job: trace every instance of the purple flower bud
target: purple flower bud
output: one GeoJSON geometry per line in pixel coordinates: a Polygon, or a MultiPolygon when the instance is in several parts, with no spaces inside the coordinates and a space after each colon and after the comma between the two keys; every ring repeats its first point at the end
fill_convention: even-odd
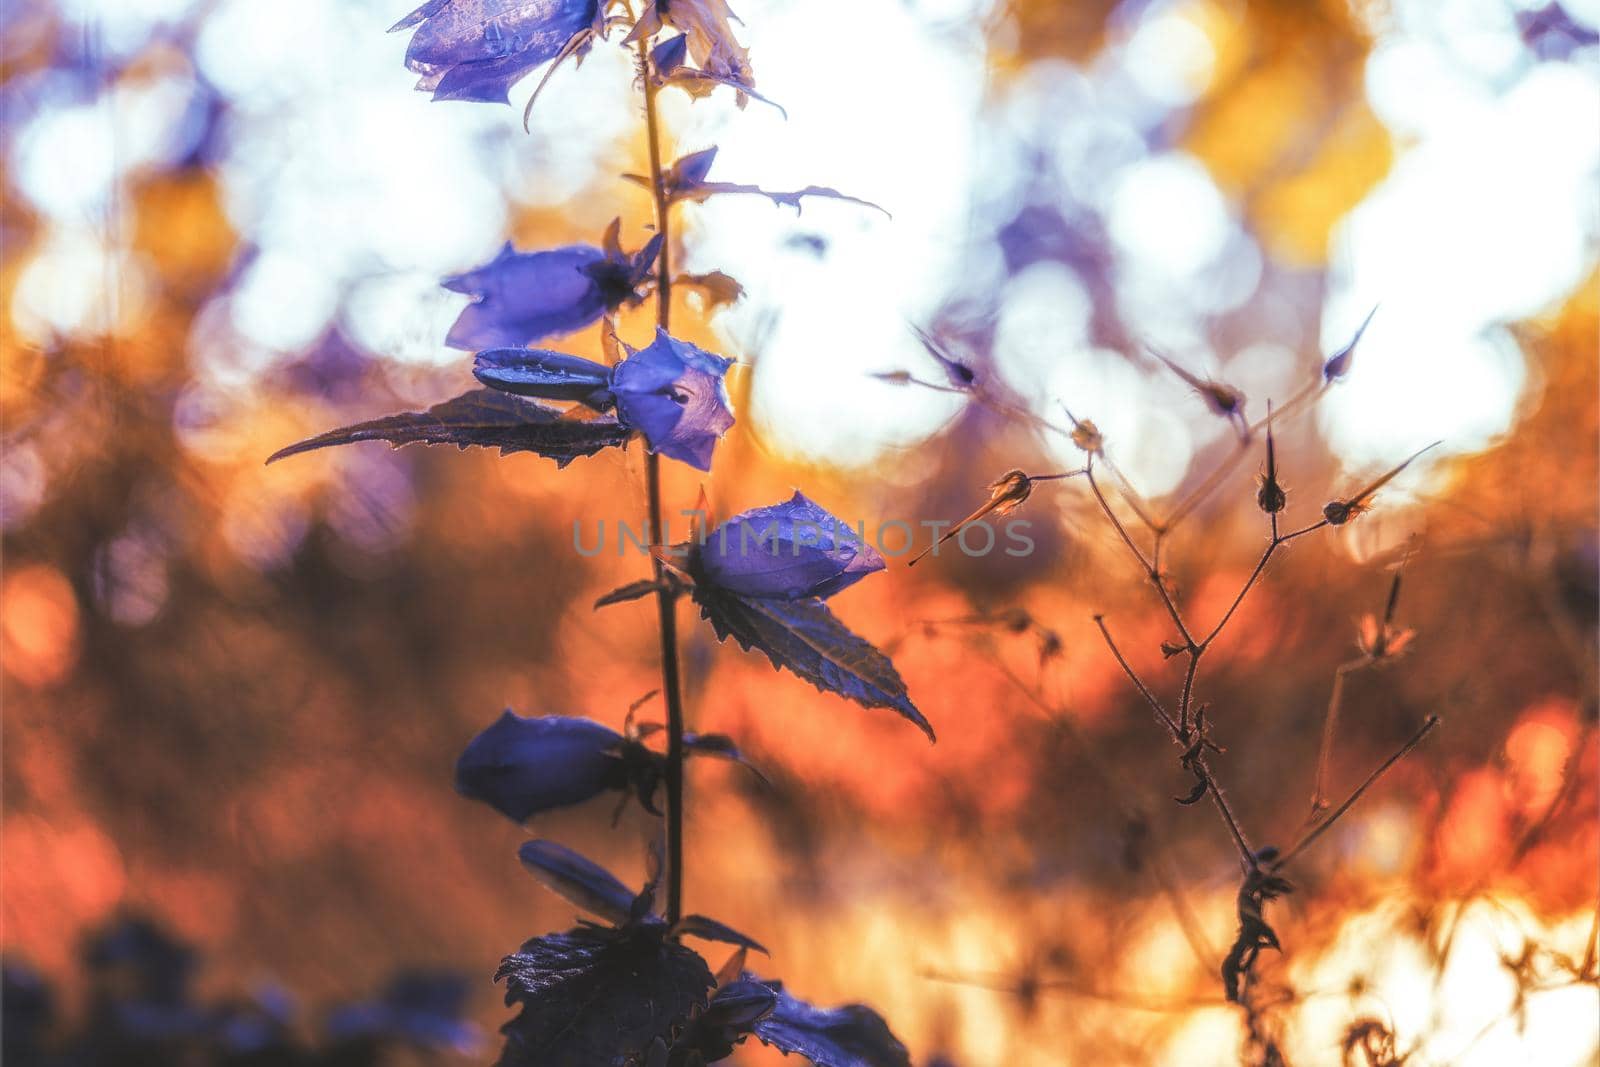
{"type": "Polygon", "coordinates": [[[1355,351],[1367,329],[1370,325],[1379,307],[1375,305],[1347,344],[1324,362],[1322,370],[1324,381],[1330,384],[1345,377],[1349,371],[1355,351]]]}
{"type": "Polygon", "coordinates": [[[713,146],[679,158],[672,166],[668,182],[676,192],[688,197],[697,188],[705,183],[718,152],[718,148],[713,146]]]}
{"type": "Polygon", "coordinates": [[[392,27],[390,32],[416,27],[404,59],[407,67],[421,76],[416,88],[433,92],[433,99],[509,103],[509,88],[537,67],[557,57],[577,37],[594,31],[599,15],[599,0],[430,0],[392,27]]]}
{"type": "Polygon", "coordinates": [[[470,742],[456,764],[456,789],[465,796],[484,802],[519,823],[540,811],[581,803],[606,790],[626,786],[626,770],[618,755],[624,739],[611,729],[585,718],[554,716],[524,718],[508,710],[470,742]]]}
{"type": "Polygon", "coordinates": [[[649,450],[709,471],[715,444],[735,422],[724,380],[732,361],[676,339],[658,329],[656,339],[647,347],[633,352],[613,369],[611,385],[619,418],[623,424],[644,434],[649,450]]]}
{"type": "Polygon", "coordinates": [[[813,597],[827,598],[873,572],[885,569],[883,557],[843,522],[797,491],[790,501],[741,513],[715,529],[698,551],[699,578],[726,591],[743,596],[792,600],[813,597]]]}
{"type": "Polygon", "coordinates": [[[475,301],[464,308],[445,339],[448,346],[466,350],[530,345],[550,336],[574,332],[598,320],[603,313],[639,299],[637,288],[647,275],[660,244],[658,236],[636,255],[605,251],[589,245],[574,245],[545,251],[518,253],[508,241],[493,261],[464,273],[448,277],[441,283],[446,289],[473,297],[475,301]]]}
{"type": "Polygon", "coordinates": [[[581,401],[599,410],[609,408],[611,397],[607,390],[611,368],[584,358],[551,351],[520,348],[495,348],[476,353],[474,375],[483,384],[507,393],[553,400],[581,401]]]}

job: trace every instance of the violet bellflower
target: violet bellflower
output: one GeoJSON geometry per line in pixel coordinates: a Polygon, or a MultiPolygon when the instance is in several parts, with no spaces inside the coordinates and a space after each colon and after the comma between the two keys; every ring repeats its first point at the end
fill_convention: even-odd
{"type": "Polygon", "coordinates": [[[464,796],[484,802],[520,824],[539,811],[581,803],[607,790],[626,786],[626,768],[621,758],[622,736],[593,720],[565,716],[523,717],[508,710],[470,742],[456,763],[456,789],[464,796]]]}
{"type": "Polygon", "coordinates": [[[699,548],[695,565],[698,579],[740,596],[793,600],[813,597],[826,598],[887,566],[882,556],[845,523],[797,491],[789,501],[743,512],[714,529],[699,548]]]}
{"type": "Polygon", "coordinates": [[[636,253],[623,252],[617,238],[617,222],[605,234],[604,249],[582,244],[535,252],[518,253],[509,241],[489,263],[443,280],[443,288],[472,297],[474,302],[464,308],[446,337],[447,346],[467,350],[528,345],[552,336],[574,332],[587,326],[626,303],[632,305],[643,299],[639,287],[646,281],[659,253],[661,239],[658,234],[636,253]]]}
{"type": "Polygon", "coordinates": [[[542,64],[582,47],[604,23],[599,0],[429,0],[390,28],[390,33],[415,27],[405,58],[406,67],[420,75],[416,88],[433,93],[433,100],[462,100],[508,104],[510,87],[542,64]]]}
{"type": "Polygon", "coordinates": [[[735,423],[724,379],[732,361],[677,339],[658,329],[655,341],[641,350],[628,349],[628,356],[614,367],[557,352],[512,348],[490,349],[477,354],[474,373],[484,385],[519,395],[561,400],[576,400],[603,412],[613,406],[622,425],[643,435],[649,450],[709,471],[716,442],[735,423]]]}
{"type": "Polygon", "coordinates": [[[655,340],[645,348],[633,352],[613,369],[611,387],[621,422],[642,432],[651,450],[705,471],[710,469],[715,444],[735,422],[724,379],[733,361],[679,340],[658,328],[655,340]]]}

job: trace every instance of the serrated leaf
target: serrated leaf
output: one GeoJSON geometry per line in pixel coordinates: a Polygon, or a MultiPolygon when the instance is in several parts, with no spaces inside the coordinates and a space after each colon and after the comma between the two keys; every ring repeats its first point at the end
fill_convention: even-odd
{"type": "Polygon", "coordinates": [[[631,1062],[641,1058],[654,1042],[669,1041],[706,1003],[713,976],[699,954],[665,937],[660,926],[617,930],[582,928],[530,940],[516,953],[503,959],[495,978],[506,981],[506,1004],[521,1004],[521,1013],[502,1028],[507,1040],[498,1067],[590,1067],[631,1062]]]}
{"type": "Polygon", "coordinates": [[[690,732],[684,735],[684,745],[687,752],[692,755],[700,755],[721,758],[739,764],[747,769],[760,781],[765,785],[770,786],[770,781],[760,768],[746,758],[731,737],[721,734],[699,734],[690,732]]]}
{"type": "Polygon", "coordinates": [[[518,858],[540,882],[572,903],[618,925],[628,922],[636,895],[605,869],[572,850],[555,842],[546,840],[533,840],[524,843],[518,850],[518,858]]]}
{"type": "Polygon", "coordinates": [[[837,693],[867,707],[882,707],[894,710],[921,728],[931,741],[936,739],[932,727],[909,699],[905,684],[887,656],[839,622],[820,599],[777,600],[739,597],[700,585],[693,595],[721,641],[731,636],[746,650],[759,649],[778,668],[787,669],[823,691],[837,693]]]}
{"type": "Polygon", "coordinates": [[[908,1051],[894,1036],[881,1016],[863,1004],[852,1004],[832,1009],[821,1009],[799,1000],[781,989],[777,989],[778,999],[773,1011],[753,1024],[753,1032],[762,1042],[787,1054],[796,1053],[809,1059],[818,1067],[911,1067],[908,1051]]]}
{"type": "Polygon", "coordinates": [[[797,213],[802,211],[802,200],[807,198],[828,199],[849,203],[875,210],[892,219],[892,215],[883,207],[873,202],[843,193],[832,187],[813,185],[793,190],[778,191],[765,189],[753,184],[726,182],[701,182],[692,186],[686,186],[672,194],[672,199],[702,202],[715,195],[756,195],[768,198],[776,205],[793,207],[797,213]]]}
{"type": "Polygon", "coordinates": [[[562,468],[574,459],[624,444],[631,432],[611,417],[586,420],[567,418],[557,409],[490,389],[477,389],[432,407],[424,412],[405,412],[332,430],[281,449],[267,460],[268,464],[290,456],[322,448],[365,441],[384,441],[397,448],[409,444],[453,444],[462,449],[472,446],[497,447],[501,453],[532,452],[555,461],[562,468]]]}
{"type": "MultiPolygon", "coordinates": [[[[737,1046],[743,1043],[757,1020],[771,1013],[777,1004],[778,995],[773,988],[742,971],[742,964],[730,978],[719,974],[719,986],[706,1009],[693,1019],[670,1049],[663,1043],[657,1046],[646,1061],[647,1067],[686,1067],[720,1062],[734,1052],[737,1046]]],[[[742,962],[742,951],[729,963],[742,962]]]]}

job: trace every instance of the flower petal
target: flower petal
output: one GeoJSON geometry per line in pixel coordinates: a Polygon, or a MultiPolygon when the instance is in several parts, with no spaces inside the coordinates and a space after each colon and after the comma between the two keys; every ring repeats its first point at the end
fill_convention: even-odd
{"type": "Polygon", "coordinates": [[[606,298],[591,269],[606,259],[603,251],[590,245],[576,245],[530,253],[517,253],[508,241],[493,261],[463,273],[448,277],[441,283],[446,289],[473,297],[475,302],[464,308],[446,337],[447,346],[467,350],[528,345],[554,335],[570,333],[597,321],[607,308],[606,298]]]}

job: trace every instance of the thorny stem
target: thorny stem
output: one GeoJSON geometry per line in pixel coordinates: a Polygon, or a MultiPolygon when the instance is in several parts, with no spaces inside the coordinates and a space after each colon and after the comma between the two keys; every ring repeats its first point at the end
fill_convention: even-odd
{"type": "Polygon", "coordinates": [[[1431,715],[1411,738],[1373,771],[1361,785],[1327,817],[1310,830],[1293,846],[1271,863],[1274,869],[1279,869],[1287,865],[1335,824],[1392,766],[1415,748],[1441,721],[1439,716],[1431,715]]]}
{"type": "MultiPolygon", "coordinates": [[[[657,606],[663,691],[667,712],[667,762],[665,767],[667,843],[665,918],[669,924],[676,924],[682,916],[684,853],[683,837],[684,718],[679,665],[675,601],[662,560],[652,555],[654,574],[657,584],[657,606]]],[[[642,37],[637,46],[643,91],[652,193],[657,229],[662,238],[657,269],[656,320],[661,330],[669,329],[671,308],[670,207],[665,191],[655,85],[650,72],[648,41],[642,37]]],[[[646,453],[646,472],[651,547],[663,545],[662,499],[659,455],[646,453]]]]}

